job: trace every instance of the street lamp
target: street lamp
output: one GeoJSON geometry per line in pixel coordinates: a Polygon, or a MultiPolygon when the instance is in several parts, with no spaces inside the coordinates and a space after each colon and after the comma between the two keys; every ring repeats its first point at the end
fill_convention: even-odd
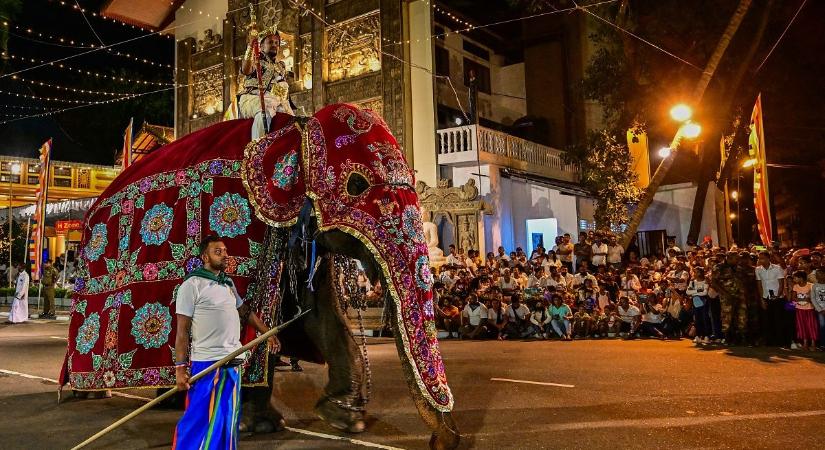
{"type": "Polygon", "coordinates": [[[683,134],[686,138],[693,139],[699,136],[701,132],[701,126],[694,122],[688,122],[683,125],[682,130],[683,134]]]}
{"type": "Polygon", "coordinates": [[[733,200],[737,200],[738,198],[738,192],[735,190],[730,193],[731,197],[733,200]]]}
{"type": "Polygon", "coordinates": [[[677,104],[670,110],[670,114],[673,119],[679,122],[685,122],[689,120],[692,116],[693,111],[688,105],[684,104],[677,104]]]}
{"type": "Polygon", "coordinates": [[[658,151],[658,155],[662,158],[664,159],[670,157],[672,150],[670,147],[663,147],[658,151]]]}
{"type": "Polygon", "coordinates": [[[754,158],[752,158],[743,162],[742,167],[745,168],[750,168],[757,164],[758,163],[758,159],[754,158]]]}
{"type": "Polygon", "coordinates": [[[12,286],[12,279],[11,275],[12,271],[12,243],[13,245],[12,232],[12,201],[13,197],[12,188],[12,179],[14,175],[19,175],[21,171],[21,166],[19,162],[10,163],[10,174],[8,181],[9,187],[8,200],[9,198],[8,215],[8,226],[9,232],[8,236],[9,254],[8,276],[9,286],[12,286]]]}

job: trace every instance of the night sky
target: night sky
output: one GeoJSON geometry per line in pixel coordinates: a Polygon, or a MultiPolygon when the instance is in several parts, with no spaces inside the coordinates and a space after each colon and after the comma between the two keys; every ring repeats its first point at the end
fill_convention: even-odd
{"type": "MultiPolygon", "coordinates": [[[[825,27],[821,24],[825,13],[825,2],[809,1],[760,71],[748,74],[761,92],[763,99],[768,161],[818,167],[825,159],[825,120],[822,115],[825,87],[825,27]]],[[[50,137],[54,139],[53,159],[113,164],[115,152],[122,146],[122,134],[130,117],[134,117],[136,128],[144,121],[154,124],[171,126],[173,121],[173,91],[167,91],[109,105],[95,105],[41,118],[31,118],[0,125],[0,154],[34,157],[41,143],[50,137]]],[[[60,4],[60,0],[25,0],[23,9],[14,22],[24,29],[11,29],[8,52],[18,57],[54,60],[84,52],[89,49],[67,47],[68,43],[35,35],[39,32],[85,43],[98,43],[97,39],[78,11],[60,4]],[[28,34],[25,29],[30,27],[34,34],[28,34]],[[34,42],[33,38],[47,43],[34,42]]],[[[65,65],[120,77],[166,83],[172,82],[172,69],[140,63],[102,51],[92,53],[65,61],[65,65]]],[[[102,80],[55,68],[43,68],[19,73],[22,78],[70,87],[121,93],[137,93],[161,89],[169,86],[148,86],[102,80]]],[[[8,64],[0,81],[0,90],[39,96],[83,100],[103,100],[111,98],[63,91],[10,79],[8,74],[33,65],[13,58],[8,64]]],[[[795,183],[801,195],[810,197],[809,203],[822,198],[824,165],[821,170],[771,170],[772,183],[795,183]]],[[[174,39],[152,36],[112,48],[163,64],[173,64],[174,39]]],[[[142,31],[90,15],[91,11],[98,11],[104,0],[78,0],[86,10],[91,25],[105,43],[109,44],[144,35],[142,31]]],[[[482,16],[473,0],[446,1],[479,25],[489,22],[492,10],[496,20],[524,16],[528,13],[503,1],[492,2],[482,16]]],[[[802,0],[778,1],[756,61],[761,61],[787,25],[802,0]]],[[[9,108],[8,105],[53,109],[77,106],[73,104],[26,99],[0,93],[0,121],[14,118],[10,114],[32,114],[40,110],[9,108]]],[[[501,35],[514,36],[512,45],[519,47],[518,26],[512,23],[491,29],[501,35]]],[[[754,1],[753,10],[762,9],[764,1],[754,1]]],[[[732,45],[729,52],[736,52],[737,45],[732,45]]]]}

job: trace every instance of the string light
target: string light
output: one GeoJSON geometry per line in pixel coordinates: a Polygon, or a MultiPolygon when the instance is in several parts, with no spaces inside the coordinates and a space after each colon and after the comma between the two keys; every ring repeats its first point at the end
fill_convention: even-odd
{"type": "MultiPolygon", "coordinates": [[[[99,101],[88,101],[88,102],[72,100],[44,98],[22,94],[13,93],[0,90],[0,94],[6,94],[35,99],[43,100],[64,101],[79,104],[75,106],[52,110],[45,112],[7,120],[0,121],[0,125],[30,118],[35,118],[44,117],[72,110],[96,105],[111,104],[117,102],[129,100],[148,95],[169,91],[174,89],[211,83],[211,80],[203,80],[205,81],[194,82],[186,84],[176,84],[172,87],[168,87],[146,92],[132,94],[121,97],[99,101]]],[[[234,79],[234,75],[229,75],[221,77],[221,81],[230,80],[234,79]]]]}
{"type": "Polygon", "coordinates": [[[90,104],[90,101],[86,101],[69,99],[53,97],[42,97],[34,95],[25,94],[13,92],[8,91],[0,90],[0,94],[4,94],[6,95],[44,101],[61,102],[77,104],[90,104]]]}
{"type": "Polygon", "coordinates": [[[66,38],[36,31],[29,27],[25,27],[4,21],[2,25],[10,27],[24,34],[20,35],[9,33],[13,36],[18,37],[40,43],[50,45],[57,45],[74,48],[92,48],[99,47],[99,45],[92,44],[76,41],[70,38],[66,38]],[[53,43],[37,40],[35,37],[48,39],[60,43],[53,43]]]}
{"type": "Polygon", "coordinates": [[[18,60],[24,62],[29,62],[37,64],[42,63],[48,64],[51,68],[57,68],[88,76],[93,76],[97,78],[102,78],[125,83],[136,84],[166,86],[174,84],[169,82],[151,81],[117,76],[83,69],[59,63],[55,63],[35,58],[25,57],[6,53],[2,53],[13,60],[18,60]]]}
{"type": "Polygon", "coordinates": [[[36,85],[64,91],[89,95],[119,96],[130,95],[133,93],[121,92],[113,92],[92,90],[86,89],[74,88],[41,81],[27,79],[14,75],[12,79],[36,85]]]}

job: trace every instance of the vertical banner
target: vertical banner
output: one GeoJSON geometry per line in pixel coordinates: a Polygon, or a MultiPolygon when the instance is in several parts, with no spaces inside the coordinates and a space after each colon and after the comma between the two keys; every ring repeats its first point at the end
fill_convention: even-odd
{"type": "Polygon", "coordinates": [[[132,161],[133,141],[133,118],[131,118],[129,124],[126,129],[124,133],[124,141],[122,153],[122,164],[123,170],[127,169],[131,165],[132,161]]]}
{"type": "Polygon", "coordinates": [[[754,205],[759,233],[762,243],[770,248],[772,244],[773,237],[769,199],[768,178],[763,120],[763,115],[760,92],[757,98],[751,117],[749,141],[749,156],[757,162],[753,165],[754,173],[754,205]]]}
{"type": "Polygon", "coordinates": [[[41,275],[41,269],[43,258],[43,243],[45,227],[46,209],[48,194],[51,157],[52,140],[50,139],[41,146],[39,155],[40,163],[39,183],[35,195],[35,212],[32,220],[33,226],[30,243],[30,252],[31,274],[33,280],[39,280],[41,275]]]}
{"type": "Polygon", "coordinates": [[[628,146],[632,160],[633,170],[637,175],[636,186],[641,189],[646,189],[650,182],[650,162],[648,142],[648,138],[645,132],[635,128],[630,128],[627,132],[627,140],[628,146]]]}

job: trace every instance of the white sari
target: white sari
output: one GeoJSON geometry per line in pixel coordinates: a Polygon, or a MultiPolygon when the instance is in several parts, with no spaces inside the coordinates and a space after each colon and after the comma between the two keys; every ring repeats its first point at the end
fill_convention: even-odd
{"type": "Polygon", "coordinates": [[[15,296],[10,310],[9,321],[13,323],[21,323],[27,321],[29,317],[28,306],[29,274],[24,270],[20,272],[17,278],[15,296]]]}

